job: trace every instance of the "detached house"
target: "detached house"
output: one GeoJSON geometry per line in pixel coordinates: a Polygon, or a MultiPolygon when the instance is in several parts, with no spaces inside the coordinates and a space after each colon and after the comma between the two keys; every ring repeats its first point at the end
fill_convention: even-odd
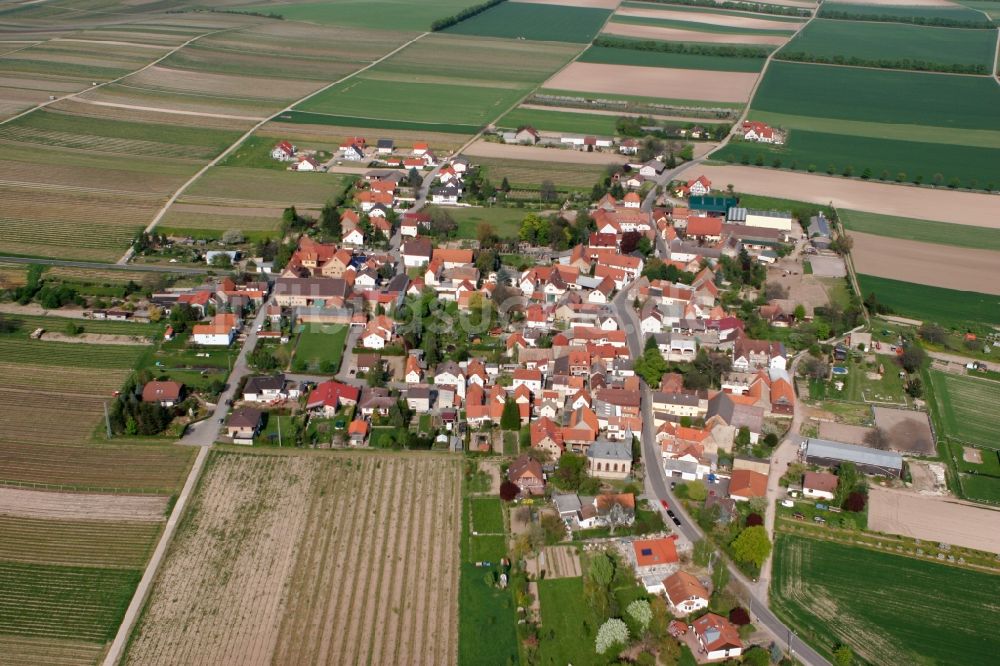
{"type": "Polygon", "coordinates": [[[271,150],[271,157],[276,160],[283,161],[290,161],[294,158],[296,151],[296,147],[287,140],[284,140],[277,143],[271,150]]]}
{"type": "Polygon", "coordinates": [[[259,433],[263,423],[263,415],[261,411],[252,408],[244,407],[234,411],[230,417],[227,424],[227,435],[231,438],[235,444],[253,444],[253,438],[259,433]]]}
{"type": "Polygon", "coordinates": [[[743,122],[741,132],[744,140],[765,143],[776,143],[776,136],[772,128],[765,123],[747,120],[743,122]]]}
{"type": "Polygon", "coordinates": [[[545,482],[541,464],[536,460],[525,454],[514,460],[509,467],[507,475],[509,480],[521,489],[521,494],[527,496],[538,496],[544,494],[545,482]]]}
{"type": "Polygon", "coordinates": [[[664,585],[666,596],[675,615],[686,615],[708,607],[709,599],[709,593],[696,577],[689,573],[683,571],[679,571],[664,579],[664,585]]]}
{"type": "Polygon", "coordinates": [[[708,613],[693,622],[691,626],[704,658],[711,661],[737,657],[742,654],[742,643],[736,626],[724,618],[714,613],[708,613]]]}
{"type": "Polygon", "coordinates": [[[148,403],[156,403],[164,407],[171,407],[180,402],[184,386],[182,383],[174,381],[150,381],[144,385],[142,393],[142,401],[148,403]]]}

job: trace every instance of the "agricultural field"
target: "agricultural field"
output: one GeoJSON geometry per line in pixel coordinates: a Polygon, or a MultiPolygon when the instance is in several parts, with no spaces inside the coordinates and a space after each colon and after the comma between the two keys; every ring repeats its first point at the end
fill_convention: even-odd
{"type": "Polygon", "coordinates": [[[552,181],[559,190],[589,190],[597,180],[603,176],[606,167],[598,164],[581,164],[493,158],[477,158],[477,162],[493,183],[500,183],[505,177],[513,188],[538,189],[542,181],[547,179],[552,181]]]}
{"type": "Polygon", "coordinates": [[[962,494],[965,498],[973,501],[1000,504],[1000,450],[970,447],[954,441],[948,443],[947,453],[951,456],[959,474],[962,494]]]}
{"type": "Polygon", "coordinates": [[[990,19],[995,21],[1000,20],[1000,1],[994,0],[965,0],[961,4],[971,9],[986,13],[990,19]]]}
{"type": "Polygon", "coordinates": [[[429,30],[432,22],[455,14],[468,7],[477,4],[477,0],[432,0],[416,3],[403,0],[338,0],[334,2],[308,2],[292,3],[274,2],[240,8],[249,11],[279,14],[287,20],[384,30],[419,32],[429,30]]]}
{"type": "Polygon", "coordinates": [[[1000,252],[989,250],[964,248],[902,239],[887,239],[882,236],[853,231],[849,233],[853,241],[852,256],[855,270],[863,274],[963,291],[973,291],[1000,296],[1000,252]]]}
{"type": "Polygon", "coordinates": [[[450,33],[487,37],[495,37],[541,41],[556,41],[576,43],[590,43],[612,13],[604,9],[584,7],[574,7],[556,4],[540,4],[511,1],[502,3],[480,14],[446,29],[450,33]]]}
{"type": "MultiPolygon", "coordinates": [[[[304,114],[296,112],[292,114],[282,114],[280,121],[271,122],[263,126],[256,136],[267,136],[274,140],[272,144],[284,139],[292,141],[298,145],[322,148],[326,146],[337,148],[345,137],[354,136],[370,137],[373,133],[372,127],[363,125],[341,125],[326,121],[335,117],[318,114],[304,114]],[[315,124],[309,124],[304,121],[310,117],[315,124]],[[290,119],[300,119],[301,123],[290,119]]],[[[396,127],[391,129],[383,128],[377,131],[377,138],[392,138],[398,147],[407,147],[421,141],[426,142],[434,152],[443,154],[452,152],[467,142],[469,138],[467,134],[456,134],[444,132],[433,132],[424,127],[417,127],[407,129],[396,127]]]]}
{"type": "Polygon", "coordinates": [[[374,67],[323,92],[297,107],[299,111],[317,114],[329,113],[338,116],[337,124],[353,124],[355,118],[370,121],[362,124],[404,129],[419,129],[422,123],[430,131],[462,132],[473,133],[499,116],[509,107],[576,54],[578,47],[569,44],[537,43],[509,40],[476,38],[446,34],[435,34],[421,39],[374,67]],[[450,53],[448,59],[440,58],[442,52],[450,53]]]}
{"type": "MultiPolygon", "coordinates": [[[[282,172],[250,168],[217,166],[210,169],[187,190],[178,201],[187,204],[273,209],[283,209],[291,204],[304,208],[320,208],[329,199],[345,189],[351,177],[334,174],[282,172]]],[[[242,211],[234,210],[232,215],[243,215],[242,211]]]]}
{"type": "MultiPolygon", "coordinates": [[[[727,25],[707,15],[701,16],[694,14],[686,15],[682,18],[673,18],[674,13],[670,11],[655,10],[645,11],[631,10],[626,13],[620,10],[611,18],[611,23],[618,24],[670,29],[695,33],[723,34],[728,36],[732,43],[741,43],[740,36],[789,37],[794,31],[797,25],[775,22],[772,26],[769,20],[749,19],[732,21],[727,25]],[[761,24],[769,24],[768,27],[743,27],[754,23],[761,24]],[[689,20],[688,16],[699,18],[703,20],[689,20]]],[[[687,41],[701,41],[693,38],[687,41]]]]}
{"type": "Polygon", "coordinates": [[[423,455],[258,455],[213,451],[191,510],[179,529],[129,647],[125,664],[159,664],[166,658],[188,662],[275,663],[454,663],[457,654],[460,463],[452,458],[423,455]]]}
{"type": "Polygon", "coordinates": [[[918,663],[977,664],[990,660],[1000,646],[997,638],[1000,627],[996,614],[991,611],[997,576],[881,552],[779,533],[775,548],[771,594],[772,606],[778,615],[793,626],[801,638],[829,656],[837,643],[847,642],[866,663],[918,663]]]}
{"type": "Polygon", "coordinates": [[[862,294],[866,296],[875,292],[879,302],[890,307],[895,314],[938,323],[947,326],[963,327],[969,324],[1000,324],[1000,297],[976,292],[962,291],[906,282],[859,273],[858,278],[862,294]]]}
{"type": "Polygon", "coordinates": [[[612,136],[616,134],[616,124],[617,116],[613,115],[589,114],[585,112],[579,112],[539,109],[529,109],[522,106],[511,111],[497,122],[498,127],[515,129],[529,125],[540,131],[591,134],[603,136],[612,136]]]}
{"type": "Polygon", "coordinates": [[[984,67],[982,74],[989,72],[993,60],[996,43],[996,30],[970,30],[877,22],[839,21],[816,19],[811,22],[777,54],[777,58],[793,53],[800,53],[812,58],[846,59],[856,58],[867,61],[901,62],[898,69],[925,69],[927,65],[984,67]]]}
{"type": "Polygon", "coordinates": [[[849,231],[876,235],[892,238],[974,249],[1000,251],[1000,230],[967,225],[955,224],[885,215],[846,209],[838,210],[841,223],[849,231]]]}
{"type": "Polygon", "coordinates": [[[757,72],[762,70],[765,58],[720,57],[716,56],[671,53],[623,48],[608,47],[593,45],[587,49],[577,61],[581,62],[620,65],[626,65],[714,71],[757,72]]]}
{"type": "Polygon", "coordinates": [[[566,90],[576,90],[577,94],[589,93],[588,97],[611,95],[643,95],[652,90],[673,90],[689,92],[701,99],[700,106],[710,106],[718,102],[729,104],[739,104],[747,102],[757,78],[756,73],[724,71],[697,71],[688,69],[651,67],[627,65],[598,64],[578,61],[571,63],[546,82],[547,87],[566,90]]]}
{"type": "Polygon", "coordinates": [[[1000,450],[1000,430],[995,417],[995,407],[1000,399],[1000,382],[930,370],[928,374],[931,381],[935,406],[940,428],[944,436],[961,443],[993,450],[1000,450]]]}
{"type": "Polygon", "coordinates": [[[902,17],[907,18],[918,17],[926,19],[944,19],[962,21],[983,21],[985,17],[981,12],[970,9],[976,2],[963,2],[955,4],[930,2],[907,5],[903,3],[875,2],[870,3],[824,2],[820,16],[826,11],[846,12],[863,17],[868,16],[874,17],[879,16],[902,17]]]}

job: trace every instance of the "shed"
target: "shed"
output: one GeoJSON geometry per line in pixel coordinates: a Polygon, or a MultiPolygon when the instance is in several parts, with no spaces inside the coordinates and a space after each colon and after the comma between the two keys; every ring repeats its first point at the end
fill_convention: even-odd
{"type": "Polygon", "coordinates": [[[902,474],[903,465],[902,456],[898,453],[828,440],[816,439],[808,439],[806,443],[806,463],[829,467],[835,467],[844,462],[854,463],[860,471],[869,474],[900,478],[902,474]]]}

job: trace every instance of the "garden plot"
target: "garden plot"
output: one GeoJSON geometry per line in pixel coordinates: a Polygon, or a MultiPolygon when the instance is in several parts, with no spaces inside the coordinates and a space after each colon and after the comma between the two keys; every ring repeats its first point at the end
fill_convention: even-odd
{"type": "Polygon", "coordinates": [[[456,460],[435,456],[247,455],[216,452],[210,460],[190,517],[179,531],[126,656],[126,664],[161,663],[166,658],[187,662],[260,664],[267,663],[386,663],[430,664],[453,663],[456,658],[460,464],[456,460]]]}
{"type": "Polygon", "coordinates": [[[921,412],[887,408],[883,407],[874,407],[875,425],[886,433],[892,450],[908,455],[934,456],[935,452],[935,443],[927,413],[921,412]]]}
{"type": "Polygon", "coordinates": [[[545,87],[586,92],[628,95],[648,95],[651,90],[685,90],[705,101],[724,102],[747,102],[758,75],[751,73],[660,68],[575,62],[560,71],[546,82],[545,87]]]}

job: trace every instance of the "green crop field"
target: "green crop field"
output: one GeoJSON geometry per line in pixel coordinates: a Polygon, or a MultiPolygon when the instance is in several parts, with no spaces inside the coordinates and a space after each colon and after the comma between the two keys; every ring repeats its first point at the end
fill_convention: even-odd
{"type": "Polygon", "coordinates": [[[498,185],[505,176],[512,186],[537,189],[543,180],[551,180],[557,188],[568,189],[590,189],[597,180],[602,177],[606,169],[604,165],[534,161],[493,158],[476,158],[479,164],[493,183],[498,185]]]}
{"type": "Polygon", "coordinates": [[[336,325],[323,325],[321,326],[310,326],[300,334],[295,352],[295,363],[305,362],[308,368],[314,371],[335,372],[339,369],[348,333],[348,327],[336,325]]]}
{"type": "MultiPolygon", "coordinates": [[[[985,20],[983,14],[963,7],[931,6],[906,6],[904,1],[900,0],[899,4],[889,5],[874,4],[869,5],[849,3],[823,2],[823,9],[829,11],[847,12],[853,14],[868,16],[921,17],[932,19],[936,18],[966,21],[980,21],[985,20]]],[[[974,3],[964,2],[962,4],[970,6],[974,3]]]]}
{"type": "Polygon", "coordinates": [[[903,181],[910,182],[919,177],[922,183],[946,185],[956,179],[959,185],[972,189],[994,189],[1000,185],[1000,163],[997,159],[997,150],[992,148],[851,136],[798,129],[791,131],[785,144],[779,145],[734,141],[713,155],[714,159],[751,164],[774,166],[776,158],[782,167],[803,170],[809,169],[821,173],[841,174],[850,166],[852,175],[861,177],[868,168],[872,179],[894,180],[903,172],[903,181]],[[940,173],[940,182],[934,177],[940,173]]]}
{"type": "Polygon", "coordinates": [[[645,105],[672,105],[680,107],[707,108],[742,109],[744,105],[737,102],[709,102],[680,98],[674,98],[598,93],[589,93],[577,91],[570,91],[547,88],[539,89],[537,94],[542,95],[554,96],[586,101],[591,100],[604,100],[628,102],[645,105]]]}
{"type": "MultiPolygon", "coordinates": [[[[770,29],[756,29],[725,26],[709,23],[668,19],[651,18],[639,16],[623,15],[616,14],[612,18],[613,23],[669,28],[707,33],[716,33],[737,36],[741,35],[772,36],[790,36],[794,31],[793,27],[778,30],[770,29]]],[[[738,38],[733,38],[733,43],[739,43],[738,38]]]]}
{"type": "Polygon", "coordinates": [[[1000,20],[1000,0],[965,0],[959,3],[969,8],[986,13],[990,19],[996,21],[1000,20]]]}
{"type": "Polygon", "coordinates": [[[65,639],[101,643],[113,638],[141,575],[141,571],[0,562],[0,634],[53,639],[65,639]]]}
{"type": "Polygon", "coordinates": [[[992,611],[999,579],[995,574],[972,571],[871,550],[787,535],[779,533],[775,549],[771,593],[772,609],[795,629],[799,637],[829,655],[837,643],[847,642],[864,661],[872,664],[929,663],[970,666],[990,662],[1000,647],[1000,617],[992,611]]]}
{"type": "Polygon", "coordinates": [[[472,520],[473,530],[480,534],[504,534],[504,522],[501,505],[501,500],[497,498],[477,498],[471,498],[472,520]]]}
{"type": "Polygon", "coordinates": [[[422,31],[429,30],[433,21],[453,15],[470,6],[477,4],[479,0],[431,0],[416,2],[405,0],[337,0],[333,2],[310,2],[283,4],[264,4],[240,8],[250,11],[279,14],[288,20],[302,21],[385,30],[422,31]]]}
{"type": "Polygon", "coordinates": [[[995,130],[1000,130],[1000,115],[993,111],[1000,106],[1000,86],[986,77],[977,77],[779,62],[772,62],[751,105],[754,110],[813,117],[901,124],[995,130]]]}
{"type": "Polygon", "coordinates": [[[849,230],[895,238],[962,247],[1000,251],[1000,229],[898,217],[845,209],[839,209],[841,223],[849,230]]]}
{"type": "Polygon", "coordinates": [[[596,46],[592,46],[579,58],[580,62],[608,64],[705,70],[714,71],[759,72],[763,67],[765,58],[745,58],[682,54],[596,46]]]}
{"type": "Polygon", "coordinates": [[[478,15],[448,28],[445,32],[488,37],[499,37],[543,41],[558,41],[578,43],[586,43],[591,41],[604,24],[611,12],[604,9],[573,7],[558,5],[504,2],[478,15]]]}
{"type": "Polygon", "coordinates": [[[961,327],[970,324],[1000,324],[1000,296],[948,289],[859,274],[858,278],[862,294],[866,296],[875,292],[879,302],[892,308],[895,313],[900,315],[938,323],[947,326],[961,327]]]}
{"type": "Polygon", "coordinates": [[[46,341],[28,340],[26,334],[23,339],[6,336],[0,337],[0,360],[49,366],[62,366],[86,368],[117,369],[131,369],[145,349],[140,346],[90,345],[82,346],[78,344],[46,341]]]}
{"type": "Polygon", "coordinates": [[[279,119],[283,122],[291,124],[322,125],[344,127],[344,136],[352,135],[348,128],[369,130],[373,129],[396,130],[412,132],[440,133],[458,135],[472,135],[479,131],[479,126],[463,124],[413,122],[402,120],[386,120],[378,118],[337,115],[333,114],[292,111],[281,115],[279,119]]]}
{"type": "Polygon", "coordinates": [[[5,316],[5,320],[16,322],[20,325],[20,332],[26,336],[38,327],[57,333],[63,333],[70,322],[82,328],[83,332],[87,333],[149,337],[158,334],[164,326],[156,323],[144,323],[124,321],[113,321],[61,317],[57,310],[53,315],[45,316],[24,315],[18,314],[5,316]]]}
{"type": "Polygon", "coordinates": [[[161,532],[161,524],[156,522],[133,522],[77,521],[29,518],[5,515],[0,518],[0,561],[69,566],[96,566],[108,568],[143,568],[161,532]]]}
{"type": "MultiPolygon", "coordinates": [[[[996,43],[996,31],[931,27],[893,23],[824,20],[816,19],[811,22],[776,55],[779,59],[783,53],[803,52],[811,56],[833,58],[840,56],[846,58],[856,57],[866,60],[906,60],[945,65],[984,65],[989,70],[993,60],[996,43]]],[[[916,69],[912,66],[901,69],[916,69]]]]}
{"type": "Polygon", "coordinates": [[[943,434],[960,442],[995,450],[1000,449],[1000,425],[995,418],[995,410],[1000,401],[1000,382],[930,370],[929,375],[933,388],[935,403],[943,434]]]}
{"type": "Polygon", "coordinates": [[[236,202],[265,202],[282,207],[293,204],[321,206],[330,198],[345,188],[350,176],[337,174],[281,172],[251,168],[219,166],[208,170],[185,192],[182,202],[226,204],[236,202]]]}
{"type": "Polygon", "coordinates": [[[339,116],[386,121],[403,121],[408,125],[404,128],[414,128],[417,122],[429,122],[428,131],[442,131],[441,127],[446,125],[448,131],[455,131],[454,126],[464,125],[473,132],[479,127],[492,121],[525,93],[515,88],[378,80],[361,75],[327,90],[297,107],[303,111],[335,113],[339,116]]]}
{"type": "Polygon", "coordinates": [[[528,109],[519,107],[511,111],[497,122],[498,127],[515,129],[528,125],[532,126],[541,131],[560,132],[612,136],[616,134],[616,125],[617,115],[589,114],[584,111],[578,112],[535,109],[528,109]]]}

